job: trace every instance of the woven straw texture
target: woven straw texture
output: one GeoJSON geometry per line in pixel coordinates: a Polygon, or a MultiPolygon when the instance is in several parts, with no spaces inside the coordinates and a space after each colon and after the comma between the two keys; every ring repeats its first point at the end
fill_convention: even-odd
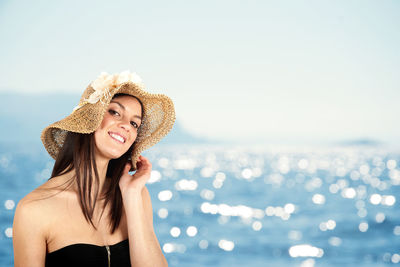
{"type": "Polygon", "coordinates": [[[152,94],[144,91],[142,86],[131,82],[126,82],[114,88],[110,88],[108,92],[98,102],[93,104],[84,102],[95,90],[89,85],[82,95],[79,103],[80,107],[72,112],[69,116],[46,127],[42,132],[41,139],[46,149],[52,158],[56,159],[59,151],[63,145],[67,131],[86,134],[94,132],[100,125],[109,104],[112,98],[115,94],[122,93],[128,94],[136,97],[141,100],[143,107],[143,119],[134,146],[131,157],[133,169],[136,170],[136,163],[138,158],[143,151],[157,143],[172,129],[175,119],[175,111],[173,101],[168,97],[161,94],[152,94]]]}

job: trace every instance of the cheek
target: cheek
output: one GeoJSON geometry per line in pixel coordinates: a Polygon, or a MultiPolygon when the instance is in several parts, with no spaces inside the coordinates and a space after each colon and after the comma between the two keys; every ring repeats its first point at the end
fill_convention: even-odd
{"type": "Polygon", "coordinates": [[[94,133],[95,140],[98,140],[104,133],[104,131],[106,127],[109,123],[109,117],[108,119],[106,115],[100,125],[94,133]]]}
{"type": "Polygon", "coordinates": [[[104,130],[108,127],[113,124],[113,119],[110,115],[106,113],[98,129],[99,131],[104,130]]]}
{"type": "Polygon", "coordinates": [[[103,133],[102,132],[100,127],[99,129],[94,132],[94,140],[96,145],[98,145],[100,139],[104,137],[101,137],[105,134],[103,133]]]}
{"type": "Polygon", "coordinates": [[[137,133],[135,132],[133,132],[131,138],[129,146],[130,144],[130,146],[133,145],[133,144],[135,141],[137,137],[137,133]]]}

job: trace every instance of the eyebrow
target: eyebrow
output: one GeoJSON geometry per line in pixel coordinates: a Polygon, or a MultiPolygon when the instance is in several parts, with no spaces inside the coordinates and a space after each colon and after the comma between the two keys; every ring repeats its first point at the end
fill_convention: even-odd
{"type": "MultiPolygon", "coordinates": [[[[112,100],[111,99],[110,103],[115,103],[119,105],[124,111],[126,110],[124,106],[120,103],[116,101],[112,100]]],[[[137,115],[135,115],[133,116],[139,119],[142,120],[141,116],[137,115]]]]}

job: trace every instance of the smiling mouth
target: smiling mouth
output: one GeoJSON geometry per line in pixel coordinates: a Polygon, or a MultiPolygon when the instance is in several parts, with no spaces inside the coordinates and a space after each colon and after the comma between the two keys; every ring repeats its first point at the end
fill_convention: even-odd
{"type": "Polygon", "coordinates": [[[123,144],[125,143],[125,139],[119,135],[117,134],[115,134],[111,132],[108,133],[111,138],[120,143],[123,144]]]}

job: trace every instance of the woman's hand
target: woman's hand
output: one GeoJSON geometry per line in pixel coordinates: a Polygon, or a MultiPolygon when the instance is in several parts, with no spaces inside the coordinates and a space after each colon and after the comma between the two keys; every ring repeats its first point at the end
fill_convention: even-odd
{"type": "Polygon", "coordinates": [[[137,168],[136,173],[132,175],[128,174],[132,164],[129,162],[126,164],[122,175],[119,182],[119,186],[121,191],[122,197],[128,196],[136,193],[140,194],[146,183],[149,180],[152,168],[150,161],[146,158],[140,155],[137,162],[137,168]]]}

